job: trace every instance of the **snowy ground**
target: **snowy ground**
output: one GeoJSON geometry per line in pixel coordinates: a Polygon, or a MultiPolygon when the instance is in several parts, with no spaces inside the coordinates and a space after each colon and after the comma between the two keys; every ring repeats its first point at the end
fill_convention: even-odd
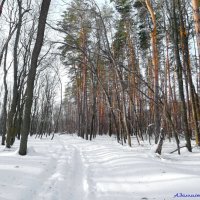
{"type": "Polygon", "coordinates": [[[17,142],[11,150],[4,149],[4,147],[0,146],[0,200],[148,200],[155,199],[155,200],[188,199],[200,199],[200,197],[181,197],[181,195],[191,194],[200,194],[200,151],[196,149],[193,153],[189,153],[185,150],[182,150],[182,155],[172,154],[167,153],[174,149],[173,144],[165,143],[164,150],[164,154],[160,157],[154,154],[154,147],[145,144],[141,146],[136,145],[132,148],[120,146],[113,138],[103,137],[99,137],[92,142],[83,140],[75,136],[61,135],[56,135],[53,141],[47,138],[41,140],[32,138],[29,139],[29,147],[27,156],[22,157],[17,154],[18,143],[17,142]]]}

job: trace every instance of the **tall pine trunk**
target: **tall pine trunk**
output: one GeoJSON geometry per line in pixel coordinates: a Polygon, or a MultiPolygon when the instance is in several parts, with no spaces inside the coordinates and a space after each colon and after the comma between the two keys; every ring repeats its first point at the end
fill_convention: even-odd
{"type": "Polygon", "coordinates": [[[158,142],[160,130],[160,122],[159,105],[159,74],[158,76],[159,70],[159,62],[157,44],[157,33],[156,18],[155,13],[149,0],[147,0],[145,1],[149,12],[151,16],[153,25],[153,29],[151,35],[152,46],[153,52],[153,57],[154,75],[154,112],[155,130],[155,143],[157,144],[158,142]]]}
{"type": "Polygon", "coordinates": [[[193,15],[195,28],[196,36],[197,45],[199,58],[199,67],[200,65],[200,19],[199,4],[199,0],[192,0],[193,15]]]}
{"type": "Polygon", "coordinates": [[[181,111],[183,122],[183,129],[185,137],[186,143],[187,150],[191,152],[192,150],[190,138],[191,134],[190,136],[188,121],[187,116],[187,110],[185,100],[184,90],[183,83],[183,71],[181,62],[180,58],[179,47],[179,39],[178,34],[179,28],[177,22],[178,17],[177,17],[175,1],[173,1],[172,10],[173,8],[173,28],[172,26],[173,31],[173,35],[172,37],[174,45],[174,49],[176,64],[176,71],[178,80],[179,94],[181,102],[181,111]]]}
{"type": "MultiPolygon", "coordinates": [[[[179,2],[180,20],[181,30],[181,34],[183,58],[185,65],[187,74],[187,78],[189,83],[189,87],[191,100],[192,108],[192,112],[194,124],[194,128],[196,140],[196,143],[199,147],[200,145],[200,132],[198,124],[199,119],[198,118],[199,108],[198,104],[196,100],[196,91],[192,80],[192,76],[190,63],[189,46],[189,41],[188,34],[187,34],[185,26],[183,17],[182,12],[180,1],[179,2]]],[[[189,103],[189,98],[188,101],[189,103]]]]}

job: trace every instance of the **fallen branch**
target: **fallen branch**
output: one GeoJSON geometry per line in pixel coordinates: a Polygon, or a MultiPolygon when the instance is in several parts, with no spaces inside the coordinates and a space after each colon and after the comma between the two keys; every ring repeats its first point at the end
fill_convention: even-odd
{"type": "MultiPolygon", "coordinates": [[[[169,153],[171,154],[179,150],[177,149],[171,152],[169,153]]],[[[180,149],[185,147],[187,146],[181,146],[183,147],[179,147],[180,149]]]]}

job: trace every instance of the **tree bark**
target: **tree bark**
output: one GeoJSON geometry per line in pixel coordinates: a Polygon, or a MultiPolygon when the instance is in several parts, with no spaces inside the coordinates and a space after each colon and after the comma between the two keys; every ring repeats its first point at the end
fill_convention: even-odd
{"type": "Polygon", "coordinates": [[[183,79],[182,74],[183,76],[182,69],[183,71],[182,66],[180,58],[179,47],[179,43],[178,30],[179,30],[177,22],[177,18],[175,1],[173,1],[173,22],[173,37],[172,37],[174,45],[174,49],[176,64],[177,69],[176,70],[178,80],[179,94],[181,102],[181,111],[183,122],[183,129],[185,137],[187,149],[191,152],[192,150],[190,138],[191,134],[190,136],[188,121],[187,116],[187,112],[185,100],[184,90],[183,83],[183,79]]]}
{"type": "Polygon", "coordinates": [[[27,153],[27,144],[30,126],[31,114],[32,103],[33,99],[34,83],[36,75],[36,71],[37,67],[38,59],[41,49],[43,45],[45,26],[51,0],[43,0],[42,3],[40,14],[36,40],[32,55],[31,64],[27,80],[26,97],[25,109],[24,114],[23,124],[22,128],[20,145],[19,152],[20,155],[26,155],[27,153]]]}
{"type": "Polygon", "coordinates": [[[159,105],[159,80],[158,82],[159,76],[158,77],[159,69],[159,62],[157,44],[157,34],[156,17],[154,11],[151,4],[149,0],[144,1],[146,2],[147,7],[152,19],[153,26],[153,30],[151,34],[152,46],[153,52],[153,56],[154,74],[154,112],[155,130],[155,143],[157,144],[159,136],[160,130],[160,122],[159,105]]]}
{"type": "Polygon", "coordinates": [[[6,142],[6,147],[9,148],[11,148],[10,147],[14,141],[15,137],[16,129],[14,121],[14,116],[16,112],[16,109],[18,101],[18,95],[19,97],[18,90],[17,78],[18,70],[18,47],[21,30],[22,24],[22,16],[23,18],[22,11],[22,0],[18,0],[19,16],[19,18],[17,30],[14,47],[14,56],[13,54],[14,60],[13,66],[14,70],[14,75],[13,92],[13,96],[11,105],[11,109],[9,113],[8,120],[8,126],[6,142]]]}
{"type": "Polygon", "coordinates": [[[193,15],[195,28],[196,36],[197,45],[199,58],[199,68],[200,66],[200,19],[199,4],[199,0],[192,0],[193,15]]]}
{"type": "MultiPolygon", "coordinates": [[[[194,126],[196,141],[196,143],[199,147],[200,145],[200,132],[198,124],[198,117],[199,109],[198,104],[196,100],[196,91],[192,80],[192,76],[190,63],[189,46],[188,41],[189,39],[186,30],[183,17],[182,12],[180,1],[178,1],[179,3],[180,18],[181,22],[180,24],[181,26],[181,33],[183,58],[184,62],[186,66],[187,77],[186,78],[188,79],[189,85],[190,94],[192,107],[192,113],[194,122],[194,126]]],[[[189,103],[189,98],[188,101],[189,103]]]]}
{"type": "Polygon", "coordinates": [[[5,2],[5,0],[2,0],[1,4],[0,5],[0,17],[1,15],[3,10],[3,6],[5,2]]]}
{"type": "Polygon", "coordinates": [[[7,77],[7,73],[8,71],[6,67],[7,61],[8,45],[7,46],[5,51],[4,66],[4,76],[3,80],[4,86],[4,97],[3,104],[2,119],[1,124],[2,122],[2,139],[1,144],[4,145],[5,145],[6,136],[7,122],[7,101],[8,93],[7,80],[6,82],[7,77]]]}
{"type": "Polygon", "coordinates": [[[157,154],[161,155],[163,143],[165,138],[163,127],[162,129],[161,127],[160,134],[158,145],[156,150],[155,153],[159,153],[157,154]]]}

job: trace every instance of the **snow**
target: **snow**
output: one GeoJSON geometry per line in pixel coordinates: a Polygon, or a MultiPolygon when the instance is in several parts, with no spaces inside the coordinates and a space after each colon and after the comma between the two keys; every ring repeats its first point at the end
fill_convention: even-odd
{"type": "Polygon", "coordinates": [[[54,140],[47,138],[41,139],[29,138],[28,147],[28,156],[19,156],[18,151],[19,141],[10,149],[0,146],[0,200],[92,200],[147,200],[194,199],[200,199],[199,193],[200,175],[200,151],[197,147],[191,154],[183,148],[181,156],[175,154],[169,154],[169,152],[175,149],[175,143],[170,143],[165,140],[163,156],[159,156],[154,153],[155,146],[150,146],[144,142],[142,145],[133,144],[132,148],[118,144],[115,139],[104,136],[98,137],[92,141],[86,141],[74,135],[55,135],[54,140]]]}

